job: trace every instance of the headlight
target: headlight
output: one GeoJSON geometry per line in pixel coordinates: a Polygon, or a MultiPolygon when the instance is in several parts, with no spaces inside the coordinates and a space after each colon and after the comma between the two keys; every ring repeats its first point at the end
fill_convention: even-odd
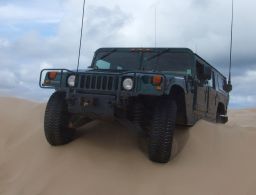
{"type": "Polygon", "coordinates": [[[75,86],[75,82],[76,76],[75,75],[71,75],[70,77],[69,75],[67,82],[70,87],[74,87],[75,86]]]}
{"type": "Polygon", "coordinates": [[[125,80],[124,78],[123,84],[123,88],[128,91],[132,90],[134,83],[133,85],[133,80],[130,78],[126,78],[125,80]]]}

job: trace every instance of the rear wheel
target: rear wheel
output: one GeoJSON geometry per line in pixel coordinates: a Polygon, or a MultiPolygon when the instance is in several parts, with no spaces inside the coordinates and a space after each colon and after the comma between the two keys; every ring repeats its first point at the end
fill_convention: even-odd
{"type": "Polygon", "coordinates": [[[165,99],[159,102],[158,102],[155,108],[154,115],[153,113],[152,127],[150,131],[149,144],[149,157],[151,161],[162,163],[166,163],[169,161],[171,154],[172,144],[176,121],[177,106],[175,100],[171,99],[165,99]]]}
{"type": "Polygon", "coordinates": [[[224,124],[228,122],[228,118],[226,114],[227,113],[225,108],[223,104],[219,104],[217,109],[216,116],[216,121],[217,123],[221,123],[224,124]]]}
{"type": "Polygon", "coordinates": [[[56,93],[53,93],[48,102],[45,113],[44,124],[44,130],[46,138],[49,144],[54,146],[63,145],[68,143],[73,140],[75,132],[75,130],[70,128],[69,129],[69,124],[71,116],[68,111],[67,103],[66,102],[65,97],[65,93],[58,92],[54,92],[56,93]]]}

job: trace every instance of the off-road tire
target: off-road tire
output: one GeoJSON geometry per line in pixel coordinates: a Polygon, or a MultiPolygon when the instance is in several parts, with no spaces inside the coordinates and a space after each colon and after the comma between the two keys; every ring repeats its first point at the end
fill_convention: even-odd
{"type": "Polygon", "coordinates": [[[221,114],[217,113],[216,116],[216,123],[222,124],[226,124],[228,121],[228,119],[225,120],[225,119],[221,117],[221,114]]]}
{"type": "Polygon", "coordinates": [[[130,107],[132,108],[130,112],[130,116],[129,116],[131,121],[132,121],[134,125],[138,127],[142,127],[143,123],[144,108],[142,103],[138,102],[134,102],[132,106],[130,107]]]}
{"type": "Polygon", "coordinates": [[[159,101],[155,107],[154,114],[153,112],[152,126],[150,131],[149,140],[149,157],[152,161],[160,163],[166,163],[169,161],[171,154],[172,144],[175,127],[176,121],[177,108],[176,101],[172,99],[167,99],[167,98],[160,101],[159,101]]]}
{"type": "Polygon", "coordinates": [[[75,131],[74,129],[70,129],[69,126],[70,114],[68,113],[68,109],[67,104],[65,98],[65,93],[58,92],[54,92],[56,93],[53,93],[48,102],[45,113],[44,124],[44,130],[46,138],[49,144],[53,146],[57,146],[66,144],[72,141],[74,137],[75,131]]]}
{"type": "Polygon", "coordinates": [[[221,118],[220,113],[216,113],[216,123],[221,123],[221,118]]]}
{"type": "Polygon", "coordinates": [[[222,119],[222,115],[224,115],[225,116],[227,112],[225,109],[222,109],[218,106],[216,114],[216,123],[224,124],[228,122],[228,118],[226,121],[223,117],[222,119]]]}

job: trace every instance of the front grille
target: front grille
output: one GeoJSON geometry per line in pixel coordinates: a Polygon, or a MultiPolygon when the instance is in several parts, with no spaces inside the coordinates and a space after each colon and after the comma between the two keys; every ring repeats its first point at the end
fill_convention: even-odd
{"type": "Polygon", "coordinates": [[[80,77],[79,88],[87,90],[92,90],[109,91],[116,91],[118,88],[119,79],[118,76],[112,75],[101,75],[89,74],[87,75],[81,75],[80,77]]]}

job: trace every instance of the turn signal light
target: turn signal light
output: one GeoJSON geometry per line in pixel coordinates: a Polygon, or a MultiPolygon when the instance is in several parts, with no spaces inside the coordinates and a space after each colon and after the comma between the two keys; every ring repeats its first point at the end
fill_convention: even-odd
{"type": "Polygon", "coordinates": [[[48,78],[51,80],[55,80],[57,76],[57,72],[48,72],[48,78]]]}
{"type": "Polygon", "coordinates": [[[152,77],[152,84],[160,86],[158,85],[161,85],[162,81],[162,76],[160,75],[156,75],[152,77]]]}

